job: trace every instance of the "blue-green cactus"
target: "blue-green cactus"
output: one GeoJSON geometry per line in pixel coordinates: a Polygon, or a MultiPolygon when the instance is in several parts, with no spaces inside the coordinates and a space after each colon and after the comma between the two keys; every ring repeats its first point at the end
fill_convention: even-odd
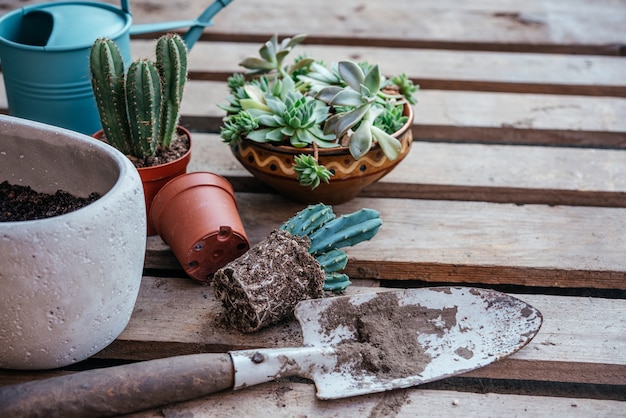
{"type": "Polygon", "coordinates": [[[346,289],[351,283],[348,276],[343,273],[334,272],[330,273],[325,273],[325,277],[324,290],[337,291],[342,291],[346,289]]]}
{"type": "Polygon", "coordinates": [[[335,214],[333,212],[331,207],[320,203],[321,204],[311,205],[299,212],[279,228],[294,235],[303,236],[307,236],[327,222],[335,218],[335,214]]]}
{"type": "Polygon", "coordinates": [[[319,254],[337,248],[355,245],[363,241],[371,239],[377,232],[382,223],[379,213],[372,209],[362,209],[348,215],[341,216],[325,224],[309,236],[311,243],[309,250],[311,254],[319,254]]]}
{"type": "Polygon", "coordinates": [[[331,207],[320,203],[316,205],[311,205],[299,212],[279,228],[294,235],[307,236],[311,242],[309,247],[308,252],[313,255],[320,264],[325,273],[326,278],[324,288],[325,290],[342,291],[351,283],[347,275],[338,272],[346,266],[348,259],[346,253],[338,248],[356,245],[360,242],[371,239],[378,231],[382,223],[379,213],[372,209],[362,209],[353,213],[336,217],[331,207]]]}
{"type": "Polygon", "coordinates": [[[348,259],[347,255],[343,250],[337,249],[332,250],[321,254],[316,257],[316,258],[326,273],[336,272],[344,269],[347,264],[348,259]]]}

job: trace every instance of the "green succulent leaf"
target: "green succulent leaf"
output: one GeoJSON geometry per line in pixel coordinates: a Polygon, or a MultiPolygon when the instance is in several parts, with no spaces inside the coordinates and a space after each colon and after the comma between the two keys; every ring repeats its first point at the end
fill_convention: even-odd
{"type": "Polygon", "coordinates": [[[362,105],[350,111],[334,115],[327,119],[324,129],[324,133],[334,133],[339,139],[351,128],[361,121],[368,112],[369,110],[369,105],[362,105]]]}
{"type": "Polygon", "coordinates": [[[264,70],[269,71],[275,68],[275,65],[272,65],[272,62],[268,62],[256,57],[248,57],[238,64],[243,67],[254,70],[264,70]]]}
{"type": "Polygon", "coordinates": [[[397,159],[402,147],[400,141],[394,137],[388,134],[376,126],[371,126],[371,132],[375,140],[380,145],[381,149],[385,155],[389,160],[393,160],[397,159]]]}
{"type": "Polygon", "coordinates": [[[301,185],[305,186],[309,186],[313,189],[317,188],[322,181],[328,183],[333,173],[328,170],[323,165],[319,165],[313,156],[305,154],[301,154],[294,158],[294,170],[297,174],[297,177],[301,185]]]}
{"type": "Polygon", "coordinates": [[[374,65],[366,75],[363,84],[363,86],[367,88],[370,94],[376,94],[380,90],[381,84],[381,75],[380,70],[378,65],[374,65]]]}
{"type": "Polygon", "coordinates": [[[337,86],[330,86],[323,88],[317,93],[315,97],[320,100],[326,103],[330,103],[335,97],[338,94],[345,90],[341,87],[337,86]]]}
{"type": "Polygon", "coordinates": [[[353,90],[345,89],[338,92],[332,99],[329,104],[336,106],[352,106],[356,107],[362,105],[364,102],[362,96],[359,92],[353,90]]]}
{"type": "Polygon", "coordinates": [[[349,150],[352,156],[357,160],[361,158],[368,152],[371,147],[372,143],[372,122],[368,120],[363,120],[352,136],[350,137],[349,150]]]}
{"type": "Polygon", "coordinates": [[[338,63],[338,70],[341,76],[345,83],[355,91],[359,91],[362,84],[364,84],[365,75],[361,69],[356,63],[349,61],[342,61],[338,63]]]}

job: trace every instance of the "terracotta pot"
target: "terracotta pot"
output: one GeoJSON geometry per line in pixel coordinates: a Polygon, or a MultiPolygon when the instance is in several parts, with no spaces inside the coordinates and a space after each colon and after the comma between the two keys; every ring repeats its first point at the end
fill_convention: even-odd
{"type": "Polygon", "coordinates": [[[170,247],[187,274],[194,279],[203,282],[209,282],[212,273],[243,254],[249,249],[249,243],[237,209],[233,188],[226,179],[216,174],[205,172],[194,172],[177,177],[166,184],[157,194],[152,204],[149,219],[161,237],[170,247]]]}
{"type": "MultiPolygon", "coordinates": [[[[182,174],[186,173],[191,157],[191,150],[192,146],[191,139],[191,134],[185,127],[178,126],[178,133],[187,135],[190,142],[189,151],[180,158],[174,161],[164,164],[151,167],[143,167],[137,169],[143,185],[146,210],[149,215],[152,202],[159,190],[169,181],[182,174]]],[[[156,235],[157,233],[153,225],[148,220],[147,227],[147,235],[150,236],[156,235]]],[[[103,138],[103,131],[101,130],[92,136],[98,140],[103,138]]]]}
{"type": "Polygon", "coordinates": [[[387,158],[377,144],[358,161],[353,158],[346,147],[330,149],[319,149],[319,162],[334,173],[328,183],[322,183],[315,189],[299,185],[296,172],[292,168],[294,159],[298,154],[314,154],[313,148],[298,148],[287,146],[278,146],[267,143],[260,143],[249,140],[241,141],[231,149],[236,158],[251,174],[264,183],[274,188],[290,199],[306,204],[322,202],[328,204],[339,204],[353,199],[361,190],[382,178],[400,163],[409,152],[413,140],[411,128],[413,123],[413,110],[407,103],[404,113],[409,118],[406,124],[392,136],[399,139],[402,145],[401,153],[396,160],[392,161],[387,158]]]}
{"type": "Polygon", "coordinates": [[[65,366],[88,358],[110,344],[125,328],[131,316],[141,283],[146,245],[146,218],[141,181],[132,163],[116,149],[77,132],[16,118],[0,115],[0,181],[29,186],[38,192],[53,193],[60,189],[78,196],[87,196],[94,191],[102,195],[99,199],[73,212],[44,219],[0,223],[0,368],[31,369],[45,369],[65,366]]]}

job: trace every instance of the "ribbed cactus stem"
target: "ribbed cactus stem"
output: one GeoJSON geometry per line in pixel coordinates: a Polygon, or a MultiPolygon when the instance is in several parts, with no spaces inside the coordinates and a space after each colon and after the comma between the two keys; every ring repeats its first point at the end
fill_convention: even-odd
{"type": "Polygon", "coordinates": [[[338,248],[351,246],[372,238],[378,231],[382,223],[379,212],[372,209],[362,209],[353,213],[336,218],[330,206],[320,203],[315,205],[311,205],[299,212],[278,228],[294,235],[307,236],[311,242],[307,252],[314,256],[317,261],[325,272],[324,290],[341,291],[351,284],[347,275],[338,272],[346,267],[348,260],[347,254],[338,248]]]}
{"type": "Polygon", "coordinates": [[[334,249],[319,255],[315,257],[318,262],[326,273],[337,272],[344,269],[346,267],[348,260],[347,254],[343,251],[339,249],[334,249]]]}
{"type": "Polygon", "coordinates": [[[348,276],[346,274],[335,272],[330,273],[325,273],[325,282],[323,288],[324,290],[335,291],[341,291],[347,288],[351,283],[348,276]]]}
{"type": "Polygon", "coordinates": [[[154,63],[146,59],[141,59],[133,62],[129,68],[127,78],[126,95],[131,134],[136,156],[143,158],[154,154],[157,147],[161,107],[160,80],[158,72],[154,63]]]}
{"type": "Polygon", "coordinates": [[[185,44],[181,37],[177,34],[167,34],[158,39],[156,50],[156,63],[162,82],[162,98],[161,127],[158,140],[161,147],[167,148],[175,136],[179,120],[180,103],[182,99],[184,87],[187,77],[187,49],[185,44]]]}
{"type": "Polygon", "coordinates": [[[335,218],[334,214],[331,207],[320,203],[315,205],[311,205],[299,212],[282,225],[280,229],[284,230],[294,235],[303,236],[307,236],[309,235],[327,222],[335,218]]]}
{"type": "Polygon", "coordinates": [[[371,209],[362,209],[353,213],[341,216],[327,223],[310,235],[311,245],[308,253],[315,254],[323,253],[336,248],[340,248],[354,245],[360,242],[371,239],[375,235],[382,224],[379,213],[375,210],[371,209]]]}
{"type": "Polygon", "coordinates": [[[120,50],[116,43],[110,39],[100,38],[95,41],[90,52],[90,68],[93,90],[105,137],[110,144],[125,154],[130,154],[134,151],[130,148],[130,131],[126,107],[124,61],[120,50]]]}

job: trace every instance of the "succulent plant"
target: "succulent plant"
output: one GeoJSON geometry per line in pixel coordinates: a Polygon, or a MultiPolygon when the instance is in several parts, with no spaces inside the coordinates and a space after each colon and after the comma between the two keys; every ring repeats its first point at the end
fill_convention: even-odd
{"type": "Polygon", "coordinates": [[[299,69],[309,65],[312,60],[308,59],[299,59],[291,68],[286,68],[283,64],[285,58],[295,46],[301,43],[307,36],[302,34],[289,38],[285,38],[279,43],[276,34],[262,46],[259,50],[260,57],[247,57],[239,64],[243,67],[248,69],[250,74],[262,74],[275,72],[282,78],[287,77],[294,72],[299,69]]]}
{"type": "Polygon", "coordinates": [[[326,120],[324,128],[324,133],[333,133],[336,137],[341,138],[351,129],[358,125],[350,138],[349,149],[354,159],[359,159],[367,153],[371,147],[373,140],[377,142],[386,156],[391,160],[395,160],[401,149],[401,143],[389,133],[386,132],[375,124],[376,119],[381,115],[387,113],[384,117],[393,118],[397,115],[393,110],[395,106],[387,107],[391,100],[398,101],[402,96],[398,95],[391,97],[381,91],[383,84],[383,79],[378,65],[370,66],[366,72],[357,64],[350,61],[340,61],[338,65],[338,71],[345,86],[328,86],[323,88],[316,94],[316,98],[334,107],[348,108],[333,115],[326,120]]]}
{"type": "Polygon", "coordinates": [[[321,182],[328,183],[333,173],[323,166],[318,163],[314,156],[306,154],[302,154],[295,157],[293,166],[294,170],[297,174],[299,182],[304,186],[309,186],[313,189],[319,186],[321,182]]]}
{"type": "Polygon", "coordinates": [[[275,35],[260,48],[258,57],[248,57],[239,64],[249,70],[244,74],[236,73],[228,79],[229,95],[227,104],[219,107],[227,112],[221,130],[221,138],[231,145],[244,140],[313,148],[315,155],[303,154],[294,160],[294,168],[301,185],[314,188],[330,180],[332,173],[317,162],[317,148],[333,148],[347,145],[351,154],[357,160],[364,156],[376,142],[388,159],[395,160],[401,149],[401,143],[391,135],[408,120],[403,114],[405,103],[415,103],[414,94],[417,88],[405,74],[386,79],[377,65],[344,61],[327,65],[304,56],[297,57],[292,65],[287,65],[285,61],[288,54],[305,39],[306,35],[298,35],[292,38],[285,38],[280,43],[275,35]]]}
{"type": "Polygon", "coordinates": [[[279,229],[286,231],[293,235],[309,237],[310,243],[308,251],[320,264],[325,273],[326,279],[324,286],[324,290],[342,291],[351,283],[348,276],[340,272],[346,265],[348,260],[347,255],[341,248],[355,245],[374,237],[382,224],[379,214],[376,210],[365,208],[352,213],[336,217],[330,206],[321,203],[314,205],[310,205],[285,222],[279,229]]]}
{"type": "Polygon", "coordinates": [[[123,59],[119,47],[112,39],[100,38],[95,41],[90,52],[90,68],[93,89],[105,137],[110,144],[125,154],[141,158],[155,155],[159,147],[168,148],[176,133],[176,128],[179,122],[180,104],[187,75],[187,49],[181,37],[176,34],[167,34],[158,39],[156,50],[157,56],[156,63],[146,59],[137,59],[131,63],[126,73],[123,59]]]}

